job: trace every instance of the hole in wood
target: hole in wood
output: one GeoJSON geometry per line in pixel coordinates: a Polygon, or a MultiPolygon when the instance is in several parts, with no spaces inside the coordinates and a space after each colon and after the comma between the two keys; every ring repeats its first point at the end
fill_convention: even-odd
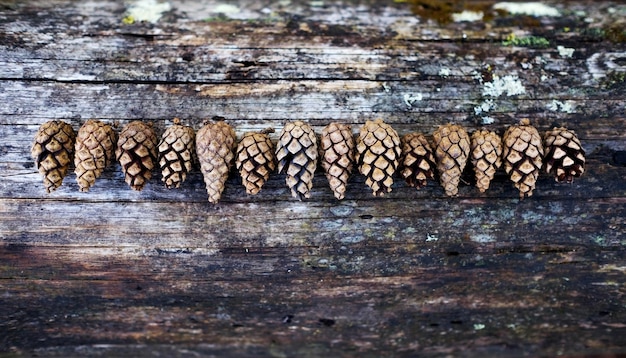
{"type": "Polygon", "coordinates": [[[331,319],[324,318],[320,318],[319,321],[319,322],[325,326],[329,327],[334,325],[335,324],[335,320],[331,319]]]}

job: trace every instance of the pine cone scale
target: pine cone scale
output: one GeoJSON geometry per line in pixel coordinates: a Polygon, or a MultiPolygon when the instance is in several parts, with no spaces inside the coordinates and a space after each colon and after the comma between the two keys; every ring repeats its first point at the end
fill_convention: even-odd
{"type": "Polygon", "coordinates": [[[382,196],[386,193],[390,192],[393,184],[393,177],[399,165],[399,158],[401,154],[400,138],[395,130],[380,119],[373,121],[367,121],[360,129],[356,145],[358,156],[359,171],[366,177],[366,183],[372,190],[374,196],[382,196]]]}
{"type": "Polygon", "coordinates": [[[276,159],[274,153],[274,148],[268,134],[275,131],[271,128],[259,133],[245,133],[237,147],[237,159],[236,166],[239,171],[242,181],[247,193],[254,195],[258,193],[271,174],[276,168],[276,159]]]}
{"type": "Polygon", "coordinates": [[[156,136],[152,128],[151,124],[147,124],[140,121],[133,121],[126,126],[119,135],[116,156],[121,165],[125,178],[126,183],[134,190],[141,191],[150,178],[156,162],[157,154],[156,136]]]}
{"type": "Polygon", "coordinates": [[[504,149],[503,150],[503,159],[505,170],[509,175],[515,186],[520,192],[520,198],[527,196],[532,196],[536,181],[539,175],[539,171],[542,166],[543,147],[541,138],[537,130],[531,126],[528,120],[522,120],[520,124],[509,127],[506,131],[503,138],[504,149]]]}
{"type": "Polygon", "coordinates": [[[585,172],[585,153],[578,138],[574,132],[563,127],[555,128],[545,133],[544,139],[546,154],[545,158],[546,166],[545,171],[549,174],[553,174],[557,182],[566,182],[571,183],[575,177],[579,177],[585,172]]]}
{"type": "Polygon", "coordinates": [[[165,184],[167,188],[178,188],[186,179],[189,173],[191,172],[196,151],[195,146],[195,132],[191,127],[180,124],[180,120],[176,117],[172,126],[168,127],[161,137],[161,141],[158,146],[159,158],[159,163],[162,175],[162,180],[165,184]]]}
{"type": "Polygon", "coordinates": [[[440,176],[440,182],[447,196],[454,196],[458,194],[458,187],[462,173],[468,160],[470,149],[470,139],[468,134],[461,126],[454,124],[448,124],[438,127],[433,134],[433,138],[435,143],[435,150],[434,155],[437,162],[437,166],[440,176]]]}
{"type": "Polygon", "coordinates": [[[35,162],[36,167],[43,178],[45,190],[49,193],[57,189],[61,184],[68,171],[74,155],[75,145],[75,135],[71,126],[63,121],[50,121],[41,125],[36,135],[31,150],[31,154],[35,162]]]}
{"type": "Polygon", "coordinates": [[[313,184],[314,173],[317,165],[318,153],[317,137],[310,125],[301,121],[287,122],[281,132],[276,150],[276,157],[278,161],[278,171],[286,175],[286,184],[290,188],[292,196],[300,200],[310,197],[313,184]]]}
{"type": "Polygon", "coordinates": [[[208,196],[208,201],[212,203],[218,203],[228,178],[228,174],[234,158],[234,152],[236,140],[236,135],[234,129],[224,121],[214,123],[206,123],[196,134],[196,145],[201,171],[203,175],[208,196]]]}

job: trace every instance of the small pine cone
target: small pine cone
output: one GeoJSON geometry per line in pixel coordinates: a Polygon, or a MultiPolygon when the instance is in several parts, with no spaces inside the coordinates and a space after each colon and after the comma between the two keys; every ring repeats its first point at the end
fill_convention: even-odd
{"type": "Polygon", "coordinates": [[[541,137],[536,129],[531,126],[528,119],[523,119],[519,125],[514,125],[508,128],[503,137],[503,159],[505,171],[509,175],[515,186],[520,192],[520,198],[527,196],[532,196],[533,191],[542,166],[543,149],[541,137]]]}
{"type": "Polygon", "coordinates": [[[313,130],[310,125],[301,121],[288,122],[284,127],[280,135],[276,150],[276,157],[278,161],[278,172],[286,174],[286,184],[291,190],[292,196],[300,200],[303,198],[310,198],[310,190],[312,189],[315,170],[317,166],[318,153],[317,138],[313,130]]]}
{"type": "Polygon", "coordinates": [[[372,190],[374,196],[382,196],[386,193],[392,191],[391,187],[393,183],[393,177],[399,165],[401,153],[400,138],[397,132],[389,125],[385,123],[380,119],[373,121],[368,121],[361,127],[357,141],[357,148],[359,168],[360,173],[366,177],[366,183],[372,190]]]}
{"type": "Polygon", "coordinates": [[[36,168],[43,177],[44,185],[48,194],[52,192],[62,184],[62,180],[66,175],[73,158],[74,151],[75,135],[74,131],[70,125],[62,121],[50,121],[41,125],[37,133],[31,150],[31,154],[35,161],[36,168]]]}
{"type": "Polygon", "coordinates": [[[562,127],[547,131],[544,137],[544,142],[546,153],[545,159],[546,165],[545,169],[548,174],[553,174],[557,182],[566,182],[571,183],[574,177],[579,177],[585,172],[585,152],[575,132],[562,127]]]}
{"type": "Polygon", "coordinates": [[[407,185],[419,189],[427,185],[427,179],[434,179],[434,170],[436,166],[436,162],[430,145],[424,135],[418,132],[406,134],[401,138],[402,144],[402,166],[401,175],[406,181],[407,185]]]}
{"type": "Polygon", "coordinates": [[[259,133],[245,133],[238,144],[236,156],[236,167],[240,174],[242,181],[247,193],[253,195],[257,194],[268,179],[270,175],[276,168],[276,160],[274,150],[274,146],[268,134],[274,132],[274,128],[269,128],[259,133]]]}
{"type": "Polygon", "coordinates": [[[233,150],[236,142],[236,134],[232,126],[222,121],[206,124],[197,132],[196,141],[196,145],[198,158],[205,183],[209,202],[215,204],[219,202],[234,158],[234,154],[233,150]]]}
{"type": "Polygon", "coordinates": [[[74,163],[77,183],[81,192],[87,192],[94,185],[97,178],[99,178],[103,171],[111,162],[114,156],[115,146],[117,141],[116,134],[112,127],[109,125],[97,120],[89,120],[80,127],[76,139],[74,163]]]}
{"type": "Polygon", "coordinates": [[[180,124],[180,119],[175,118],[173,125],[166,129],[158,146],[159,159],[159,163],[162,175],[162,180],[168,189],[177,188],[186,180],[188,174],[192,168],[192,164],[195,160],[196,151],[195,150],[195,133],[192,127],[180,124]]]}
{"type": "Polygon", "coordinates": [[[488,189],[493,178],[497,170],[501,165],[502,145],[502,141],[499,135],[492,131],[482,130],[478,130],[471,135],[471,161],[474,169],[476,180],[476,185],[480,192],[484,192],[488,189]]]}
{"type": "Polygon", "coordinates": [[[321,149],[320,153],[322,166],[324,170],[331,189],[338,200],[342,200],[345,196],[348,180],[353,170],[355,159],[355,143],[351,128],[348,124],[331,123],[322,130],[320,145],[321,149]]]}
{"type": "Polygon", "coordinates": [[[470,152],[470,138],[464,128],[459,125],[453,124],[441,125],[433,134],[435,146],[435,156],[441,184],[444,188],[446,195],[450,196],[454,196],[458,194],[458,186],[470,152]]]}
{"type": "Polygon", "coordinates": [[[124,127],[119,136],[116,154],[116,158],[120,162],[122,170],[125,175],[125,182],[134,190],[141,191],[152,175],[152,170],[154,169],[157,156],[157,139],[151,123],[147,124],[140,121],[133,121],[124,127]]]}

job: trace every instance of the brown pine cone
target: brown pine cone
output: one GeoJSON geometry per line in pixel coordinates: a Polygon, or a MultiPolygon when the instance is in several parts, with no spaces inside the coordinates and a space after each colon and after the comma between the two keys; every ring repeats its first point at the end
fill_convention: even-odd
{"type": "Polygon", "coordinates": [[[158,146],[159,160],[162,176],[162,180],[165,184],[167,188],[178,188],[186,179],[188,174],[191,170],[196,155],[195,144],[195,133],[192,127],[180,124],[180,119],[175,118],[173,125],[166,129],[158,146]]]}
{"type": "Polygon", "coordinates": [[[204,177],[209,202],[214,204],[219,202],[234,158],[234,154],[233,150],[236,142],[236,134],[232,126],[222,121],[206,124],[197,132],[196,141],[197,154],[200,165],[201,171],[204,177]]]}
{"type": "Polygon", "coordinates": [[[557,182],[566,182],[571,183],[575,177],[579,177],[585,172],[585,152],[575,132],[562,127],[558,128],[555,127],[545,133],[544,142],[546,153],[545,160],[546,168],[545,166],[546,173],[554,175],[557,182]]]}
{"type": "Polygon", "coordinates": [[[313,185],[313,179],[317,163],[318,153],[317,138],[313,130],[310,125],[301,121],[287,122],[280,135],[276,150],[276,157],[278,161],[278,172],[282,174],[286,174],[286,184],[291,190],[292,196],[300,201],[303,198],[310,198],[310,191],[313,185]]]}
{"type": "Polygon", "coordinates": [[[41,125],[35,137],[31,150],[31,154],[35,162],[36,167],[42,176],[47,193],[52,192],[62,184],[62,180],[66,175],[73,158],[74,152],[75,134],[70,124],[60,121],[50,121],[41,125]]]}
{"type": "Polygon", "coordinates": [[[157,149],[156,147],[157,139],[151,123],[147,124],[141,121],[133,121],[123,128],[119,136],[116,154],[116,158],[120,162],[122,170],[125,176],[126,183],[134,190],[141,191],[152,175],[152,170],[154,169],[157,155],[157,149]]]}
{"type": "Polygon", "coordinates": [[[99,178],[103,171],[111,162],[114,156],[115,146],[117,142],[117,137],[115,132],[111,126],[100,121],[91,119],[84,123],[79,130],[76,139],[74,163],[77,183],[81,192],[87,192],[94,185],[97,178],[99,178]]]}
{"type": "Polygon", "coordinates": [[[348,180],[353,170],[355,159],[354,148],[355,150],[355,143],[351,128],[349,125],[337,123],[331,123],[322,130],[320,145],[321,163],[324,170],[331,189],[338,200],[342,200],[345,196],[348,180]]]}
{"type": "Polygon", "coordinates": [[[458,194],[458,185],[460,181],[462,173],[466,165],[470,150],[470,138],[464,128],[456,124],[446,124],[437,128],[433,134],[435,146],[435,156],[441,184],[444,188],[446,195],[450,196],[454,196],[458,194]]]}
{"type": "Polygon", "coordinates": [[[436,162],[431,147],[426,138],[423,134],[415,132],[404,135],[401,139],[402,143],[402,165],[401,176],[405,179],[408,186],[419,189],[427,185],[427,179],[434,179],[434,171],[436,166],[436,162]]]}
{"type": "Polygon", "coordinates": [[[542,159],[544,152],[541,137],[536,129],[530,125],[529,119],[523,119],[519,125],[513,125],[507,129],[503,137],[503,159],[505,171],[509,175],[515,186],[520,192],[520,198],[527,196],[532,196],[539,173],[542,166],[542,159]]]}
{"type": "Polygon", "coordinates": [[[274,132],[274,128],[269,128],[259,133],[245,133],[238,144],[236,154],[236,167],[240,174],[242,181],[247,193],[253,195],[257,194],[268,179],[270,175],[276,168],[276,160],[274,150],[274,146],[268,134],[274,132]]]}
{"type": "Polygon", "coordinates": [[[473,133],[471,137],[471,161],[474,169],[476,180],[476,185],[480,192],[484,192],[488,189],[493,178],[497,170],[501,165],[502,145],[502,141],[499,135],[492,131],[482,130],[478,130],[473,133]]]}
{"type": "Polygon", "coordinates": [[[366,177],[366,183],[372,190],[374,196],[381,196],[392,191],[393,177],[399,165],[399,160],[401,155],[400,138],[397,132],[389,125],[383,122],[381,118],[374,121],[367,121],[360,129],[356,147],[357,148],[359,169],[360,173],[366,177]]]}

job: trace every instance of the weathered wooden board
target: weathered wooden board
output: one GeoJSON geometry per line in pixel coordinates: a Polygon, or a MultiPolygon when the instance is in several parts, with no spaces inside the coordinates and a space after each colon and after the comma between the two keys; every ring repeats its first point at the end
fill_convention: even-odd
{"type": "MultiPolygon", "coordinates": [[[[626,6],[616,2],[549,3],[561,15],[537,17],[491,12],[485,21],[439,23],[411,12],[427,2],[239,2],[235,3],[172,1],[156,23],[130,21],[130,4],[112,1],[82,2],[56,1],[0,2],[0,351],[34,355],[226,355],[230,356],[531,355],[626,353],[626,168],[620,156],[626,148],[626,6]],[[526,116],[542,131],[558,123],[577,131],[589,156],[587,174],[570,185],[559,185],[544,174],[533,197],[522,201],[501,171],[485,195],[474,189],[469,168],[457,198],[447,198],[436,182],[417,192],[399,180],[385,198],[373,198],[360,175],[351,179],[345,201],[335,201],[321,172],[317,172],[311,201],[292,200],[281,175],[274,175],[258,196],[247,196],[233,170],[220,205],[208,204],[201,175],[195,171],[181,189],[165,190],[157,173],[142,193],[129,190],[117,165],[109,167],[88,194],[79,192],[72,173],[55,193],[46,195],[30,156],[30,143],[41,122],[61,118],[77,129],[87,119],[96,118],[122,126],[132,120],[152,121],[160,134],[175,116],[197,129],[212,116],[222,116],[241,133],[271,127],[280,130],[287,120],[306,120],[318,131],[333,120],[351,124],[355,132],[366,119],[383,118],[402,134],[418,130],[429,134],[440,124],[456,121],[470,130],[483,126],[500,131],[526,116]]],[[[459,7],[489,9],[491,3],[470,1],[459,7]]]]}

